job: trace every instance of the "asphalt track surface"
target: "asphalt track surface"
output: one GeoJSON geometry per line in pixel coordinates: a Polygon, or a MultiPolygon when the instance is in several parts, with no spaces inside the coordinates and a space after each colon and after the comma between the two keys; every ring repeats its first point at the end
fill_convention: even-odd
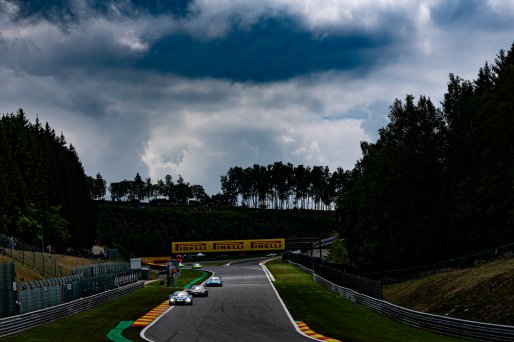
{"type": "Polygon", "coordinates": [[[263,260],[250,260],[231,263],[230,266],[211,266],[203,268],[213,272],[217,276],[222,276],[224,283],[222,287],[209,287],[209,297],[194,298],[193,305],[189,306],[175,306],[145,331],[145,337],[151,341],[198,342],[206,341],[215,342],[239,341],[258,342],[308,342],[313,340],[299,333],[289,318],[259,262],[263,260]]]}

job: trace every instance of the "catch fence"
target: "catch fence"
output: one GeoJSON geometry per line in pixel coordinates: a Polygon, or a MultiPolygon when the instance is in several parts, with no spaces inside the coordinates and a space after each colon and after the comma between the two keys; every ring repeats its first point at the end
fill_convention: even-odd
{"type": "Polygon", "coordinates": [[[48,275],[53,276],[63,276],[63,271],[61,267],[57,265],[57,260],[55,255],[50,253],[43,253],[41,249],[20,241],[15,238],[0,234],[0,253],[11,257],[24,265],[27,265],[39,271],[44,276],[48,275]]]}
{"type": "Polygon", "coordinates": [[[318,275],[338,285],[351,289],[360,293],[365,294],[374,298],[383,299],[383,291],[382,282],[346,272],[343,270],[338,269],[318,258],[308,256],[303,254],[285,253],[283,256],[283,260],[289,260],[297,264],[299,264],[318,275]]]}

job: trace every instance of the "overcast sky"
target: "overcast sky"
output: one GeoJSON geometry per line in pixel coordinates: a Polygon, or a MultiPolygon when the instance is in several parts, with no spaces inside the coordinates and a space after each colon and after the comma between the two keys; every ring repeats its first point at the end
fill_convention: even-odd
{"type": "Polygon", "coordinates": [[[0,113],[11,113],[22,107],[30,119],[46,122],[75,146],[87,174],[93,176],[100,172],[108,183],[133,178],[138,173],[155,181],[170,173],[175,181],[180,173],[190,184],[202,184],[210,195],[219,191],[219,178],[232,166],[266,165],[279,161],[308,166],[318,165],[351,169],[361,156],[360,141],[375,141],[377,130],[387,124],[388,108],[396,98],[402,99],[408,94],[429,96],[438,106],[444,94],[449,72],[472,81],[486,61],[492,62],[501,48],[508,50],[514,40],[514,0],[324,0],[254,0],[130,1],[58,0],[20,1],[0,0],[0,113]]]}

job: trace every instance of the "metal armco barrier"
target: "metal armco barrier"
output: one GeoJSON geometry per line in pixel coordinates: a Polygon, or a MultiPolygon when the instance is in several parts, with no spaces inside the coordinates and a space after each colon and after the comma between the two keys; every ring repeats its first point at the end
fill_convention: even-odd
{"type": "Polygon", "coordinates": [[[144,287],[144,281],[139,282],[128,285],[107,291],[91,296],[79,299],[63,304],[44,309],[6,318],[0,319],[0,337],[17,333],[30,328],[57,320],[69,315],[87,310],[99,305],[127,294],[144,287]]]}
{"type": "Polygon", "coordinates": [[[289,261],[287,262],[309,273],[313,274],[314,281],[322,285],[329,290],[345,298],[388,316],[396,320],[414,327],[424,329],[443,334],[480,341],[514,341],[514,326],[510,326],[471,321],[420,312],[401,307],[379,299],[374,298],[340,286],[318,276],[311,270],[299,264],[289,261]]]}
{"type": "Polygon", "coordinates": [[[282,256],[282,260],[289,260],[294,263],[302,265],[313,272],[330,281],[340,286],[346,287],[363,294],[379,299],[383,299],[383,291],[382,282],[377,280],[360,276],[351,271],[356,269],[349,265],[341,265],[329,263],[317,257],[312,257],[304,254],[284,253],[282,256]]]}

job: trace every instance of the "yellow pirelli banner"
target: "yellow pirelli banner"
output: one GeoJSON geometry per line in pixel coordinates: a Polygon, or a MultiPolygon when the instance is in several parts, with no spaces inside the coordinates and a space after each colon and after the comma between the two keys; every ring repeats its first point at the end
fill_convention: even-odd
{"type": "Polygon", "coordinates": [[[209,241],[176,242],[172,242],[172,253],[176,254],[187,253],[210,252],[226,252],[249,251],[285,250],[285,239],[281,238],[274,239],[266,239],[244,240],[231,240],[209,241]]]}

